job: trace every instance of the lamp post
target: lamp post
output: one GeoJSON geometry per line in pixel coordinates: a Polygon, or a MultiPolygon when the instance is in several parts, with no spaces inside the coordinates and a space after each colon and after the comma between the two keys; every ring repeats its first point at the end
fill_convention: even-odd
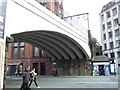
{"type": "Polygon", "coordinates": [[[116,77],[116,70],[115,65],[116,67],[115,63],[115,59],[114,52],[114,47],[113,44],[111,49],[113,54],[112,57],[114,68],[114,74],[116,77]]]}
{"type": "Polygon", "coordinates": [[[115,64],[115,59],[114,62],[114,75],[116,76],[115,64]]]}
{"type": "Polygon", "coordinates": [[[28,44],[28,70],[30,70],[30,44],[28,44]]]}

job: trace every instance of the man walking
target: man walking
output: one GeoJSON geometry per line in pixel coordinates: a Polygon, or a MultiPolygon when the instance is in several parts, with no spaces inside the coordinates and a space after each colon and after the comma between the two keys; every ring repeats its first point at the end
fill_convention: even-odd
{"type": "Polygon", "coordinates": [[[30,74],[26,68],[25,70],[21,76],[23,77],[23,83],[21,87],[21,90],[23,89],[24,90],[29,90],[29,86],[28,85],[30,77],[30,74]]]}
{"type": "Polygon", "coordinates": [[[30,73],[30,81],[29,88],[34,80],[34,82],[37,88],[40,88],[37,83],[36,81],[36,77],[37,73],[35,73],[35,68],[33,68],[33,69],[30,73]]]}

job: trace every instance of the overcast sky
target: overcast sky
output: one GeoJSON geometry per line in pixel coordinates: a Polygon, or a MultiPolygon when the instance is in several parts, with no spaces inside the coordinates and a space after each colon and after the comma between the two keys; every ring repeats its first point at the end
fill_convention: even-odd
{"type": "MultiPolygon", "coordinates": [[[[64,0],[63,3],[63,4],[65,11],[66,11],[71,15],[86,13],[89,13],[89,26],[93,37],[94,37],[99,41],[97,42],[101,42],[100,31],[99,14],[101,11],[103,6],[113,0],[64,0]]],[[[84,22],[88,22],[86,21],[84,20],[84,22]]],[[[85,26],[86,28],[88,27],[86,26],[85,26]]],[[[86,24],[87,26],[87,23],[86,24]]]]}

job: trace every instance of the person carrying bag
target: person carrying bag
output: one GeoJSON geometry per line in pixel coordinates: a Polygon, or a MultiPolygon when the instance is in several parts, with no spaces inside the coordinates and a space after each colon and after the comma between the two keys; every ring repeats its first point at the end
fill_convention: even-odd
{"type": "Polygon", "coordinates": [[[29,88],[34,80],[34,82],[37,88],[40,88],[40,85],[39,87],[36,81],[36,77],[37,73],[35,73],[35,68],[33,68],[33,69],[30,73],[30,81],[29,88]]]}

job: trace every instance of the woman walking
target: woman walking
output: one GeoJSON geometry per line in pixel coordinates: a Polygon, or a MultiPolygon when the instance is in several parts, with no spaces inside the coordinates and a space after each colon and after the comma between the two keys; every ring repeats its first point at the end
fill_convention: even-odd
{"type": "Polygon", "coordinates": [[[40,85],[39,87],[36,81],[36,77],[37,73],[35,73],[35,68],[33,68],[33,69],[30,73],[30,81],[29,88],[34,80],[34,82],[37,88],[40,88],[40,85]]]}

